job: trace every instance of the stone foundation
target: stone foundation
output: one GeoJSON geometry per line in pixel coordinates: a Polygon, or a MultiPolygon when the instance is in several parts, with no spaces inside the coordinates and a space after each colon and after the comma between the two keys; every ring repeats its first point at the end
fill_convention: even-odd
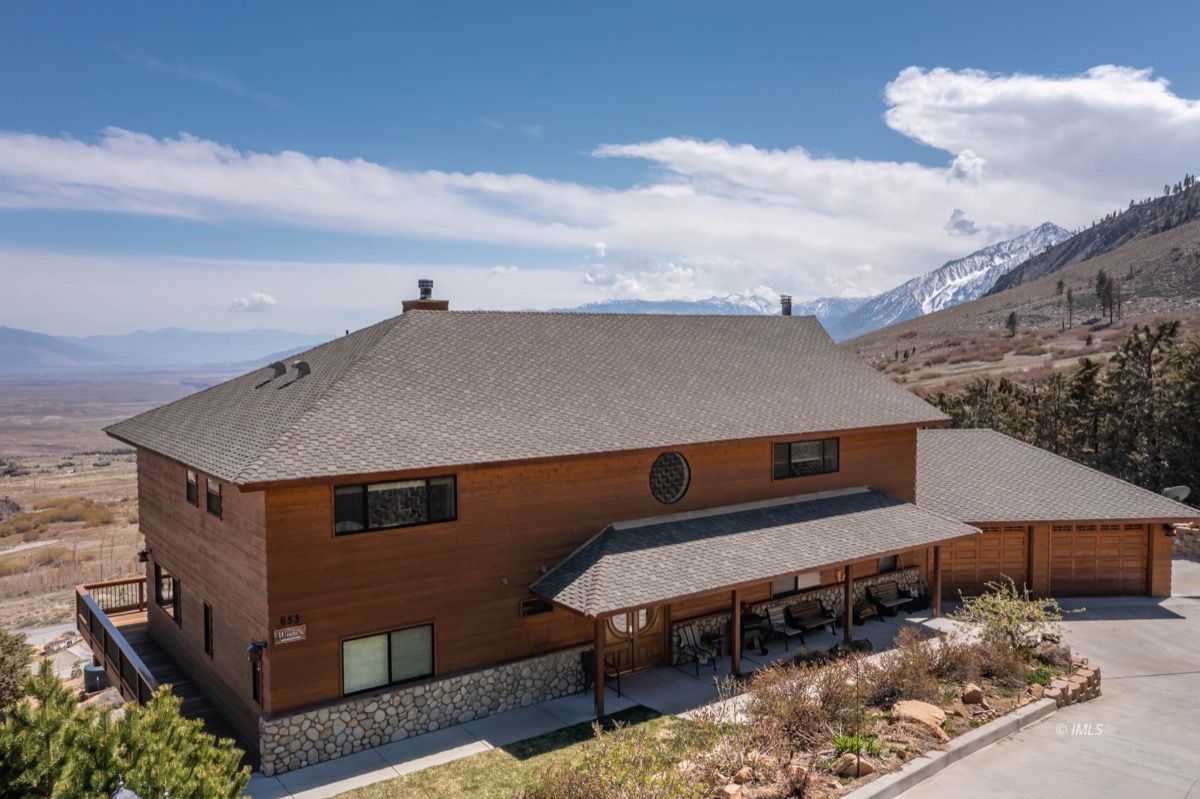
{"type": "MultiPolygon", "coordinates": [[[[787,596],[756,603],[749,607],[752,612],[765,615],[770,607],[786,607],[815,599],[820,600],[824,608],[836,615],[840,614],[844,604],[844,585],[839,583],[815,588],[787,596]]],[[[671,633],[671,663],[678,665],[680,661],[680,639],[679,628],[688,625],[696,625],[701,634],[716,633],[724,635],[727,647],[731,639],[729,635],[732,613],[727,611],[699,617],[672,624],[671,633]]],[[[854,584],[855,603],[864,601],[868,587],[887,582],[896,582],[902,591],[920,580],[918,567],[912,566],[885,573],[855,579],[854,584]]]]}
{"type": "Polygon", "coordinates": [[[1195,558],[1200,558],[1200,531],[1194,531],[1182,529],[1177,529],[1176,535],[1174,541],[1174,555],[1195,558]]]}
{"type": "Polygon", "coordinates": [[[509,710],[524,707],[580,691],[584,685],[580,654],[584,646],[530,659],[342,701],[338,704],[284,717],[260,720],[261,771],[269,776],[509,710]]]}

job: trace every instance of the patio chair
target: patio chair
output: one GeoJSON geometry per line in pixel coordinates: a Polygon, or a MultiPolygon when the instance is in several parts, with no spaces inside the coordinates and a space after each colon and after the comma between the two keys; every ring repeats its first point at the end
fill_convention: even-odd
{"type": "MultiPolygon", "coordinates": [[[[584,677],[582,690],[585,692],[594,685],[595,677],[594,671],[595,649],[590,649],[580,652],[581,665],[584,677]]],[[[604,660],[604,681],[606,686],[615,680],[618,697],[622,696],[621,685],[621,674],[619,670],[606,656],[604,660]]]]}
{"type": "Polygon", "coordinates": [[[696,674],[698,676],[700,663],[711,663],[715,673],[717,666],[717,652],[714,648],[703,643],[695,625],[690,624],[679,627],[680,643],[680,654],[694,661],[696,674]]]}
{"type": "Polygon", "coordinates": [[[785,650],[790,648],[790,638],[798,636],[801,638],[803,644],[804,630],[789,623],[785,614],[782,606],[768,607],[768,616],[771,629],[774,634],[783,636],[785,643],[785,650]]]}

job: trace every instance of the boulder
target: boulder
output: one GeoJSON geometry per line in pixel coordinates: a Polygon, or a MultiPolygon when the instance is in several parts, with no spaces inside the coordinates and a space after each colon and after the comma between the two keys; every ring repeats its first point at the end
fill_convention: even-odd
{"type": "Polygon", "coordinates": [[[1072,653],[1069,645],[1065,643],[1058,643],[1050,641],[1043,641],[1035,647],[1033,654],[1035,658],[1045,664],[1064,668],[1070,666],[1072,662],[1072,653]]]}
{"type": "Polygon", "coordinates": [[[932,727],[941,728],[947,717],[945,711],[934,705],[925,702],[914,700],[902,700],[893,706],[892,714],[894,718],[914,721],[932,727]]]}
{"type": "Polygon", "coordinates": [[[1030,684],[1029,690],[1034,699],[1039,699],[1043,698],[1045,689],[1041,684],[1030,684]]]}
{"type": "Polygon", "coordinates": [[[743,766],[733,775],[732,782],[738,784],[743,785],[749,782],[753,779],[753,770],[748,766],[743,766]]]}
{"type": "Polygon", "coordinates": [[[742,786],[730,782],[729,784],[725,785],[720,794],[724,799],[742,799],[743,795],[742,786]]]}
{"type": "Polygon", "coordinates": [[[978,685],[972,682],[966,684],[963,688],[961,694],[961,699],[964,704],[981,704],[984,700],[984,696],[983,689],[978,685]]]}
{"type": "Polygon", "coordinates": [[[874,772],[875,768],[864,758],[859,758],[855,753],[846,752],[837,759],[831,767],[833,772],[840,776],[858,777],[868,775],[874,772]]]}

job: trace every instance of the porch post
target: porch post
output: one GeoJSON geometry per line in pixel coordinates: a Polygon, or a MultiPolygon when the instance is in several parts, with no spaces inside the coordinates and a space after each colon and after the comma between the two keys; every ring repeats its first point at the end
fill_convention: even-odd
{"type": "Polygon", "coordinates": [[[853,640],[852,628],[853,620],[854,596],[852,570],[853,564],[847,564],[844,568],[845,572],[844,579],[844,606],[843,610],[844,618],[844,642],[849,645],[853,640]]]}
{"type": "Polygon", "coordinates": [[[935,545],[933,549],[933,559],[932,602],[933,615],[936,617],[941,615],[942,585],[941,545],[935,545]]]}
{"type": "Polygon", "coordinates": [[[604,714],[605,669],[604,646],[604,627],[605,621],[604,617],[599,615],[595,618],[594,627],[594,661],[593,665],[594,677],[594,699],[596,718],[601,719],[604,714]]]}
{"type": "Polygon", "coordinates": [[[734,588],[731,592],[732,611],[731,618],[731,671],[734,676],[741,676],[742,637],[741,632],[741,612],[739,591],[734,588]]]}

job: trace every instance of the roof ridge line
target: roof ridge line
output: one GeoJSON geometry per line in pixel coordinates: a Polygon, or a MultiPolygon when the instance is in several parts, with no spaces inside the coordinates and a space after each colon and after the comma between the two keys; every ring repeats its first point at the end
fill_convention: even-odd
{"type": "MultiPolygon", "coordinates": [[[[277,435],[273,439],[270,444],[262,448],[256,456],[239,470],[233,482],[240,485],[253,481],[247,475],[258,467],[268,454],[272,452],[288,437],[293,433],[297,426],[307,418],[317,406],[320,400],[326,396],[336,387],[353,371],[360,366],[366,356],[376,348],[400,322],[405,314],[399,314],[355,331],[355,335],[384,325],[388,328],[351,364],[345,369],[322,390],[312,398],[306,409],[277,435]]],[[[333,339],[330,343],[339,339],[333,339]]]]}

